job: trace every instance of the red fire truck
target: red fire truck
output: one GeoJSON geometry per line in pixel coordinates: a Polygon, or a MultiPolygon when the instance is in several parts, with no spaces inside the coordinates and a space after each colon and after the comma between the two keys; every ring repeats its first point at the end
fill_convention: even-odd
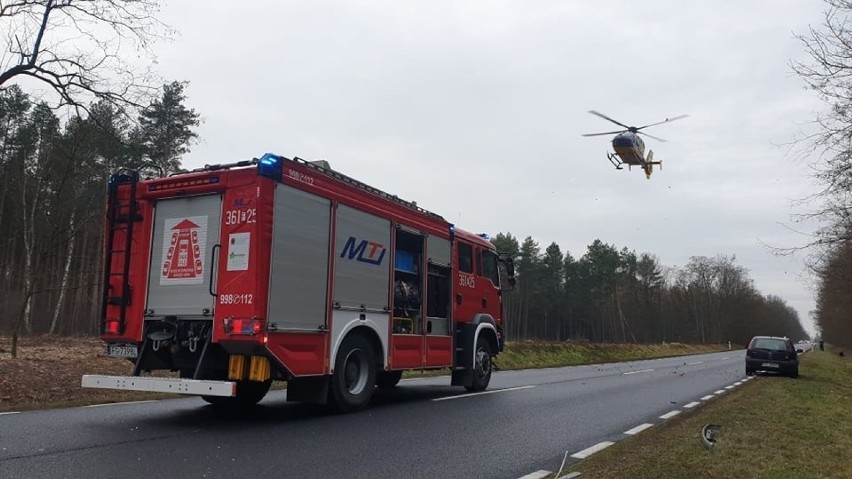
{"type": "Polygon", "coordinates": [[[504,323],[501,293],[514,285],[512,258],[498,253],[486,237],[463,231],[436,214],[331,169],[326,163],[266,154],[262,158],[225,165],[209,165],[191,172],[145,180],[136,171],[120,170],[110,177],[106,226],[102,336],[110,356],[128,358],[134,365],[132,376],[83,376],[83,387],[195,394],[220,407],[253,405],[265,396],[273,380],[287,381],[287,400],[331,405],[344,412],[365,408],[375,388],[396,386],[404,370],[451,368],[451,383],[475,392],[489,386],[493,357],[504,349],[504,323]],[[177,374],[147,374],[166,370],[177,374]]]}

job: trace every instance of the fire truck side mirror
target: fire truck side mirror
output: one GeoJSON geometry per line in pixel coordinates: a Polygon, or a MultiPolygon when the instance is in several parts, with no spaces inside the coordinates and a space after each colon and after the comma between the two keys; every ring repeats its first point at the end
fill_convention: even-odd
{"type": "Polygon", "coordinates": [[[500,253],[499,256],[500,261],[505,265],[507,274],[511,278],[513,278],[515,274],[514,263],[511,253],[500,253]]]}
{"type": "Polygon", "coordinates": [[[505,267],[505,269],[507,276],[507,280],[502,289],[506,291],[514,290],[516,284],[514,264],[513,258],[510,253],[500,253],[499,258],[505,267]]]}

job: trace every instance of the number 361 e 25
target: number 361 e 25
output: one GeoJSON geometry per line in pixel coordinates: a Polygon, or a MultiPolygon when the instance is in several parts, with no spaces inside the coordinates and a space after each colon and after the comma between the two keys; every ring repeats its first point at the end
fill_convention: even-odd
{"type": "Polygon", "coordinates": [[[234,210],[226,210],[224,214],[225,225],[253,224],[256,223],[256,208],[248,208],[250,209],[234,210]]]}

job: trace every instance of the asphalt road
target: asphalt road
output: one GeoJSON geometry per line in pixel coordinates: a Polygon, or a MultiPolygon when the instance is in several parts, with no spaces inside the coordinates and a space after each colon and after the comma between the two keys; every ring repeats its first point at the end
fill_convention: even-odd
{"type": "Polygon", "coordinates": [[[489,391],[473,396],[449,385],[449,377],[405,380],[393,391],[377,391],[368,410],[351,415],[329,415],[309,406],[284,402],[285,391],[271,392],[255,411],[224,414],[194,398],[28,412],[0,415],[0,477],[135,478],[169,477],[188,478],[274,477],[279,478],[519,478],[534,471],[558,469],[566,452],[574,453],[598,444],[622,440],[628,430],[663,421],[660,417],[695,407],[744,377],[743,350],[683,357],[622,363],[494,373],[489,391]]]}

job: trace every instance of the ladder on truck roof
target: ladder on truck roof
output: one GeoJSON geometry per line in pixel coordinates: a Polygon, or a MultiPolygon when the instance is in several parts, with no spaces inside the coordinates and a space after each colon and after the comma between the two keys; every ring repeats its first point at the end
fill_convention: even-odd
{"type": "Polygon", "coordinates": [[[101,334],[107,321],[118,321],[118,332],[123,333],[126,321],[127,309],[131,296],[129,277],[131,258],[131,251],[134,223],[142,219],[138,212],[138,205],[136,199],[136,193],[139,176],[138,171],[127,169],[121,169],[110,176],[108,187],[107,208],[106,214],[108,226],[105,255],[102,314],[101,334]],[[124,184],[129,184],[129,201],[123,204],[119,195],[119,187],[124,184]],[[106,318],[107,310],[109,305],[119,306],[119,318],[106,318]],[[125,231],[124,244],[116,248],[115,239],[116,231],[125,231]],[[121,255],[121,266],[119,271],[113,271],[113,260],[115,255],[121,255]],[[120,291],[116,292],[112,290],[112,279],[117,275],[120,280],[120,291]]]}
{"type": "MultiPolygon", "coordinates": [[[[416,202],[408,201],[362,182],[337,171],[331,168],[328,162],[324,160],[308,160],[295,156],[292,159],[270,153],[266,154],[279,159],[284,159],[317,171],[319,173],[350,185],[356,188],[382,198],[386,200],[391,201],[430,217],[447,222],[442,216],[418,206],[416,202]]],[[[190,173],[216,171],[259,164],[260,159],[254,158],[251,160],[225,164],[210,164],[190,171],[190,173]]]]}
{"type": "Polygon", "coordinates": [[[362,182],[330,168],[327,161],[322,160],[312,161],[306,160],[297,156],[293,156],[293,161],[319,171],[326,175],[351,185],[359,189],[414,210],[422,214],[444,221],[446,221],[443,217],[437,214],[418,206],[415,202],[408,201],[362,182]]]}

